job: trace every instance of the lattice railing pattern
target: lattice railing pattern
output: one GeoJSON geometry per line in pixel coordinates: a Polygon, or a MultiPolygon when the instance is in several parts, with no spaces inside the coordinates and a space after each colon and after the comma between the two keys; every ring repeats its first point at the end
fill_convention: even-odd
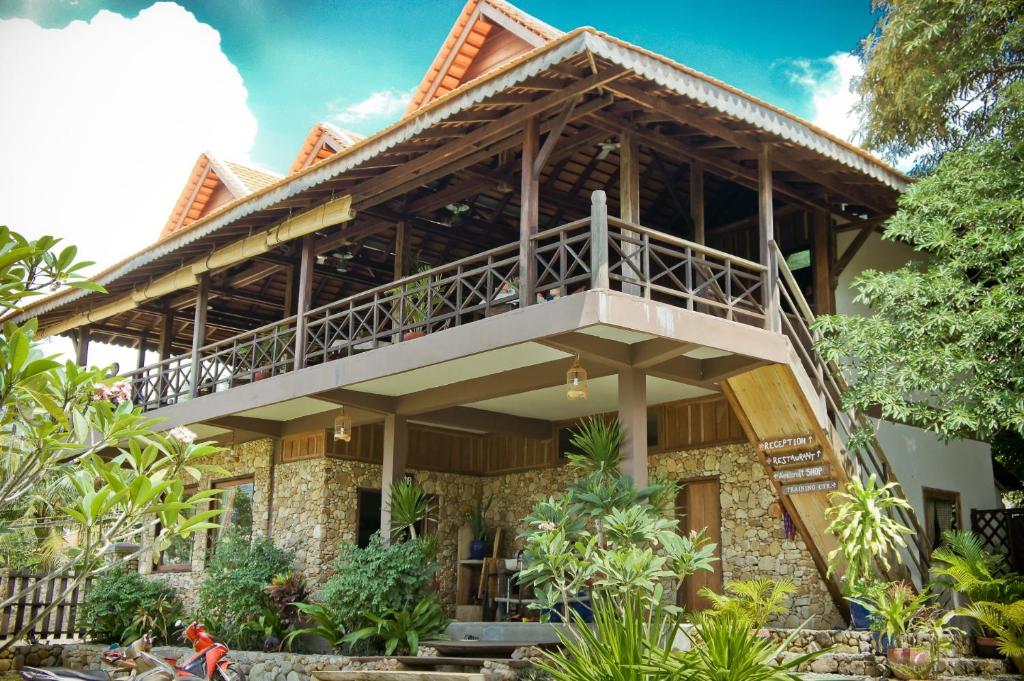
{"type": "Polygon", "coordinates": [[[1004,572],[1024,572],[1024,509],[1014,509],[1001,508],[997,509],[971,509],[971,529],[984,543],[986,549],[1005,558],[1004,572]]]}
{"type": "Polygon", "coordinates": [[[204,347],[199,351],[199,369],[195,394],[207,394],[293,370],[294,365],[295,349],[296,316],[285,319],[204,347]]]}
{"type": "Polygon", "coordinates": [[[131,385],[133,402],[147,411],[179,402],[189,396],[192,360],[191,354],[173,357],[124,375],[131,385]]]}
{"type": "Polygon", "coordinates": [[[305,339],[305,363],[309,365],[354,354],[470,322],[504,310],[518,302],[518,244],[509,244],[479,255],[408,277],[388,285],[310,311],[306,316],[305,339]]]}

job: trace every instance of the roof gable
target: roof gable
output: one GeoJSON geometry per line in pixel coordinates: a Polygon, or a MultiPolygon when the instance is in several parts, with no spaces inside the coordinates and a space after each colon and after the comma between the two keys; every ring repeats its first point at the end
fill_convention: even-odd
{"type": "Polygon", "coordinates": [[[564,34],[502,0],[468,0],[423,79],[414,94],[407,113],[413,112],[462,85],[506,63],[511,60],[564,34]]]}
{"type": "Polygon", "coordinates": [[[364,136],[340,128],[329,123],[321,122],[311,128],[298,154],[292,164],[290,172],[294,173],[322,160],[326,159],[364,139],[364,136]]]}
{"type": "Polygon", "coordinates": [[[184,228],[226,204],[244,197],[281,179],[276,174],[220,159],[205,151],[197,159],[173,210],[160,234],[161,239],[184,228]]]}

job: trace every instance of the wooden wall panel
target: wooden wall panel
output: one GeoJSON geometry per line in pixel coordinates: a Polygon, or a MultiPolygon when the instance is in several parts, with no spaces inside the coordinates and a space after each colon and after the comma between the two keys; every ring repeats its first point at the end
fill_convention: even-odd
{"type": "Polygon", "coordinates": [[[658,412],[659,426],[659,444],[651,449],[651,453],[670,452],[746,441],[746,437],[739,422],[728,403],[722,396],[711,397],[659,405],[654,408],[658,412]]]}

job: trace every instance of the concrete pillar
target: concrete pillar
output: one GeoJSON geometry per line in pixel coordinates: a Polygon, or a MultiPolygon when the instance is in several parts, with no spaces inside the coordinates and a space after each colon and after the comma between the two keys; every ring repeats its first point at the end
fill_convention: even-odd
{"type": "Polygon", "coordinates": [[[391,532],[390,489],[392,484],[405,476],[408,452],[408,425],[405,417],[393,414],[385,415],[384,428],[382,472],[381,487],[382,493],[381,516],[381,535],[389,540],[391,532]]]}
{"type": "Polygon", "coordinates": [[[626,368],[618,370],[618,417],[625,436],[621,451],[622,455],[620,466],[621,472],[632,479],[638,488],[647,487],[648,481],[646,372],[641,369],[626,368]]]}

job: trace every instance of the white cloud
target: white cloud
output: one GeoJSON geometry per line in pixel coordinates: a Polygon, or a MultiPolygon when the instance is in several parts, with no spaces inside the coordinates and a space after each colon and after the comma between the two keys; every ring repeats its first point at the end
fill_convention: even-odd
{"type": "MultiPolygon", "coordinates": [[[[332,115],[333,119],[341,124],[356,124],[368,121],[380,121],[397,118],[408,106],[411,100],[411,92],[404,92],[388,89],[374,92],[361,101],[345,106],[332,115]]],[[[331,108],[338,109],[338,104],[331,104],[331,108]]]]}
{"type": "MultiPolygon", "coordinates": [[[[247,93],[240,73],[221,51],[219,33],[175,3],[157,3],[131,19],[103,10],[89,22],[77,21],[62,29],[45,29],[26,19],[0,20],[0,93],[0,222],[30,236],[53,233],[78,246],[82,258],[98,262],[97,269],[112,264],[156,240],[199,152],[209,149],[240,160],[247,160],[256,136],[257,122],[246,103],[247,93]]],[[[120,360],[122,368],[134,365],[133,353],[93,344],[90,359],[98,365],[120,360]]],[[[66,352],[70,345],[65,339],[54,339],[52,350],[66,352]]]]}
{"type": "Polygon", "coordinates": [[[103,10],[88,22],[76,21],[61,29],[45,29],[24,18],[0,21],[0,86],[4,101],[0,110],[0,222],[29,235],[53,234],[79,246],[82,256],[105,267],[156,240],[199,152],[208,149],[245,161],[256,137],[257,123],[246,102],[247,93],[240,73],[221,51],[219,34],[176,3],[157,3],[131,19],[103,10]]]}
{"type": "Polygon", "coordinates": [[[810,121],[824,130],[849,141],[856,142],[860,129],[859,119],[854,109],[859,99],[853,89],[853,82],[863,74],[863,67],[859,59],[851,53],[836,53],[824,59],[818,60],[797,59],[789,62],[789,76],[793,83],[806,89],[810,95],[812,112],[810,121]]]}

